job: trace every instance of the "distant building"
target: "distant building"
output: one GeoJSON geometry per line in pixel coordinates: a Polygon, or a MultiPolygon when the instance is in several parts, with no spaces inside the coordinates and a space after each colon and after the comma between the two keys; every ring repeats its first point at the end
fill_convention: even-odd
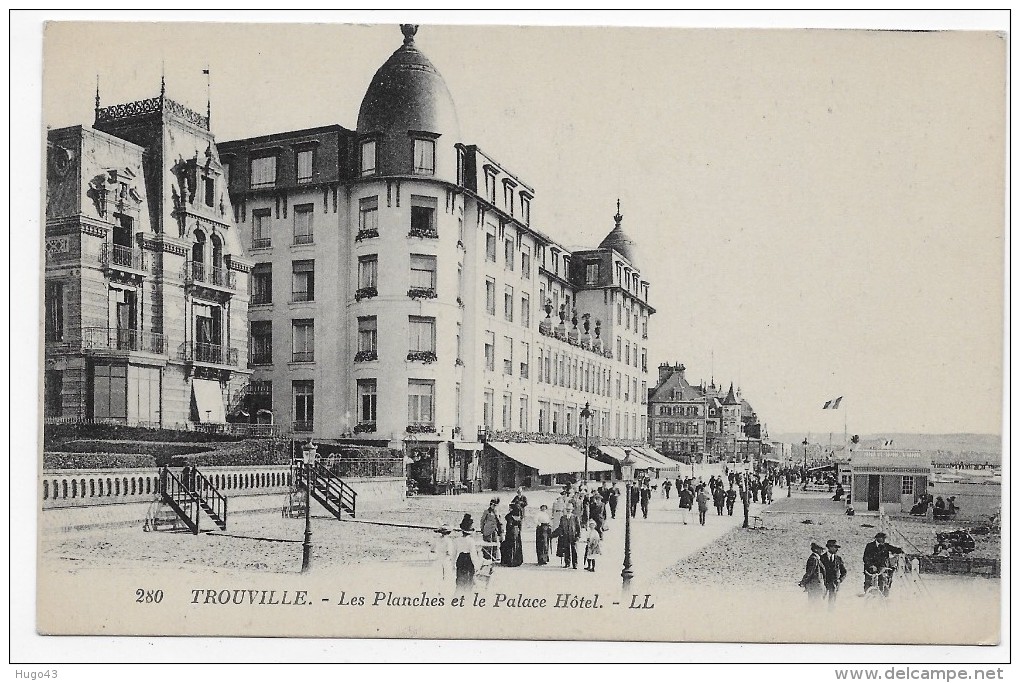
{"type": "Polygon", "coordinates": [[[168,427],[225,422],[231,396],[247,382],[247,279],[250,265],[240,241],[208,116],[203,116],[166,97],[162,88],[159,97],[101,108],[97,91],[94,127],[76,126],[47,132],[44,410],[48,421],[83,420],[168,427]]]}
{"type": "Polygon", "coordinates": [[[752,459],[771,449],[767,442],[767,436],[755,412],[748,401],[742,399],[731,383],[725,395],[715,383],[695,385],[687,381],[685,365],[664,363],[659,366],[658,384],[649,391],[649,440],[659,452],[682,457],[708,455],[712,460],[752,459]]]}
{"type": "Polygon", "coordinates": [[[855,507],[861,510],[876,511],[882,506],[905,512],[910,510],[919,494],[926,493],[932,477],[932,466],[929,456],[918,450],[878,448],[853,450],[849,463],[844,462],[839,465],[839,480],[844,483],[843,472],[848,468],[852,487],[852,501],[855,507]]]}

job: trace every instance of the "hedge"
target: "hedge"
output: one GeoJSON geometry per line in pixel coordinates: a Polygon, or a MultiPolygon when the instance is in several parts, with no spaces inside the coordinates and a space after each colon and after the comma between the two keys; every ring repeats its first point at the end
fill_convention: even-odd
{"type": "Polygon", "coordinates": [[[123,440],[180,443],[225,443],[242,441],[243,437],[235,435],[210,433],[189,430],[159,429],[123,425],[107,424],[71,423],[67,424],[47,424],[44,428],[44,442],[47,450],[64,450],[58,446],[64,442],[78,440],[123,440]]]}
{"type": "MultiPolygon", "coordinates": [[[[48,451],[44,453],[44,469],[90,469],[154,468],[166,465],[176,467],[192,464],[199,467],[226,466],[231,467],[250,466],[285,465],[290,462],[288,450],[281,445],[271,451],[266,441],[253,440],[230,444],[220,448],[202,448],[206,452],[196,453],[191,449],[185,453],[174,453],[171,445],[170,452],[148,453],[99,452],[76,452],[48,451]]],[[[131,442],[120,442],[125,446],[131,442]]]]}
{"type": "Polygon", "coordinates": [[[157,456],[174,456],[208,452],[216,449],[215,445],[171,443],[164,443],[148,441],[112,441],[90,440],[66,441],[59,450],[62,452],[79,453],[141,454],[157,456]]]}

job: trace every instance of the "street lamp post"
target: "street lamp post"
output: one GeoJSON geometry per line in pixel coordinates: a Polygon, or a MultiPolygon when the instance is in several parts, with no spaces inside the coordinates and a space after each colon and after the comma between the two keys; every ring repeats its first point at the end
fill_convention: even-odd
{"type": "Polygon", "coordinates": [[[581,412],[581,416],[584,421],[585,433],[584,473],[584,481],[587,486],[589,473],[588,470],[589,445],[590,421],[592,414],[590,407],[590,402],[586,402],[584,409],[581,412]]]}
{"type": "Polygon", "coordinates": [[[635,463],[631,456],[631,449],[625,449],[625,457],[621,464],[621,474],[626,483],[625,533],[623,568],[621,573],[622,583],[622,589],[625,595],[630,589],[630,584],[634,574],[631,559],[631,516],[630,512],[633,480],[635,463]]]}
{"type": "Polygon", "coordinates": [[[312,536],[310,514],[310,494],[312,470],[315,463],[317,447],[310,441],[303,446],[302,455],[305,472],[305,523],[304,538],[302,546],[302,562],[301,573],[307,573],[311,567],[311,540],[312,536]]]}
{"type": "Polygon", "coordinates": [[[802,488],[806,491],[807,483],[807,453],[809,442],[806,436],[802,443],[804,451],[803,454],[804,471],[803,474],[804,481],[802,483],[802,488]]]}

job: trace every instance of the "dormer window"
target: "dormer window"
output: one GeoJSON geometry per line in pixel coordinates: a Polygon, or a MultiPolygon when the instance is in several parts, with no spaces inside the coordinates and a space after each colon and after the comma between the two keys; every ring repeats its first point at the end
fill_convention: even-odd
{"type": "Polygon", "coordinates": [[[495,204],[496,182],[496,172],[494,168],[490,166],[485,166],[485,197],[490,203],[495,204]]]}
{"type": "Polygon", "coordinates": [[[521,221],[526,225],[530,224],[530,198],[526,195],[522,193],[520,197],[521,207],[521,221]]]}
{"type": "Polygon", "coordinates": [[[256,158],[251,160],[251,188],[272,187],[276,185],[276,156],[267,156],[256,158]]]}
{"type": "Polygon", "coordinates": [[[362,177],[376,174],[376,140],[365,140],[361,146],[360,173],[362,177]]]}
{"type": "Polygon", "coordinates": [[[434,175],[435,171],[435,141],[430,139],[420,139],[416,138],[413,143],[414,165],[414,173],[422,175],[434,175]]]}
{"type": "Polygon", "coordinates": [[[296,156],[297,178],[297,183],[306,183],[311,181],[313,177],[313,158],[314,150],[309,149],[298,151],[296,156]]]}
{"type": "Polygon", "coordinates": [[[515,216],[515,191],[516,183],[508,179],[503,179],[504,193],[504,208],[511,216],[515,216]]]}
{"type": "Polygon", "coordinates": [[[206,206],[210,207],[214,207],[215,183],[213,178],[206,176],[203,179],[203,187],[204,201],[206,206]]]}

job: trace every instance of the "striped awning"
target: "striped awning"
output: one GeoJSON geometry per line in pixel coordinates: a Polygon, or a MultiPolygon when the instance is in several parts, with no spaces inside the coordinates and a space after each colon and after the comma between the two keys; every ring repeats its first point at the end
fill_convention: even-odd
{"type": "MultiPolygon", "coordinates": [[[[584,453],[569,446],[561,444],[551,444],[504,442],[488,442],[489,445],[500,453],[525,466],[537,470],[540,476],[547,475],[585,472],[584,453]]],[[[612,466],[589,457],[587,470],[590,472],[612,471],[612,466]]]]}

